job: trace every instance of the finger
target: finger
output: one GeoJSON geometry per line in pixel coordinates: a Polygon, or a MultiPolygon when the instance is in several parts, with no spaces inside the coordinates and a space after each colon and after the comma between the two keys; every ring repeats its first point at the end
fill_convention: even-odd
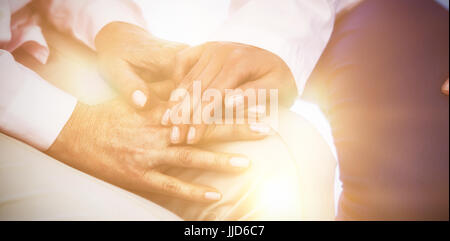
{"type": "Polygon", "coordinates": [[[189,145],[194,145],[199,143],[202,139],[206,131],[207,127],[206,125],[193,125],[189,127],[186,139],[186,143],[189,145]]]}
{"type": "MultiPolygon", "coordinates": [[[[226,121],[225,123],[240,124],[243,126],[235,125],[229,125],[232,127],[223,128],[219,128],[219,130],[223,129],[229,131],[223,134],[243,134],[242,136],[238,135],[231,136],[223,135],[220,141],[248,139],[258,139],[262,137],[258,135],[254,136],[254,131],[248,131],[252,129],[247,128],[243,125],[245,122],[245,115],[247,112],[245,109],[245,96],[243,91],[233,91],[234,96],[225,99],[225,114],[222,109],[220,110],[216,109],[224,106],[220,105],[217,105],[214,99],[205,101],[203,101],[202,105],[198,104],[194,106],[194,113],[203,106],[208,106],[214,103],[214,107],[211,111],[211,113],[218,111],[225,115],[226,121]],[[229,121],[228,116],[230,110],[233,115],[229,121]],[[239,129],[243,133],[238,133],[239,129]],[[228,130],[233,130],[237,133],[233,133],[234,132],[228,130]]],[[[223,94],[229,89],[233,89],[241,83],[245,82],[247,76],[244,71],[238,69],[236,70],[227,65],[221,71],[212,82],[206,91],[211,90],[218,91],[223,94]]],[[[204,124],[192,126],[189,129],[187,136],[187,144],[196,144],[200,142],[208,127],[204,124]]],[[[256,121],[261,111],[261,106],[252,106],[249,113],[249,119],[251,117],[256,121]]],[[[264,114],[266,108],[262,106],[264,114]]],[[[257,130],[261,130],[261,128],[256,128],[257,130]]]]}
{"type": "Polygon", "coordinates": [[[168,102],[168,106],[166,111],[161,120],[161,124],[164,126],[171,126],[171,134],[169,138],[169,142],[174,145],[181,144],[185,142],[186,136],[188,129],[188,125],[190,122],[191,116],[189,111],[190,107],[190,100],[186,99],[180,103],[176,104],[172,102],[168,102]]]}
{"type": "Polygon", "coordinates": [[[176,57],[178,53],[187,47],[186,45],[174,42],[167,41],[151,37],[151,41],[148,41],[140,44],[141,49],[139,51],[135,51],[129,61],[135,65],[135,69],[139,69],[140,76],[148,82],[160,81],[164,79],[171,78],[173,73],[173,69],[175,66],[176,57]]]}
{"type": "Polygon", "coordinates": [[[255,81],[251,81],[244,84],[238,87],[248,95],[254,96],[254,99],[248,98],[246,100],[246,106],[244,106],[248,118],[253,121],[258,120],[262,120],[266,117],[271,114],[270,111],[275,109],[272,108],[274,107],[278,108],[280,105],[287,106],[291,106],[296,97],[297,90],[295,86],[288,88],[291,90],[286,90],[285,86],[279,86],[279,83],[276,82],[279,81],[279,77],[275,77],[274,75],[269,75],[261,78],[255,81]]]}
{"type": "Polygon", "coordinates": [[[211,101],[212,105],[208,106],[204,106],[199,112],[194,112],[194,115],[200,115],[200,124],[194,122],[194,125],[190,126],[188,132],[186,139],[187,144],[192,145],[197,144],[202,138],[206,130],[208,125],[220,123],[218,121],[222,122],[222,116],[223,116],[222,109],[222,98],[214,100],[207,100],[211,101]],[[209,109],[209,115],[204,115],[204,113],[199,113],[202,111],[207,112],[209,109]],[[221,115],[216,115],[217,110],[221,115]]]}
{"type": "Polygon", "coordinates": [[[254,122],[256,123],[236,125],[238,124],[230,125],[198,125],[189,127],[187,138],[187,145],[206,144],[220,142],[247,141],[261,140],[272,134],[272,130],[270,126],[262,122],[254,122]]]}
{"type": "Polygon", "coordinates": [[[250,166],[251,163],[249,159],[242,156],[223,153],[210,152],[189,147],[173,147],[162,153],[158,159],[161,164],[179,167],[200,169],[204,170],[222,172],[241,172],[247,170],[250,166]]]}
{"type": "MultiPolygon", "coordinates": [[[[191,123],[198,124],[197,129],[200,135],[204,131],[205,127],[201,124],[201,107],[202,99],[195,97],[202,94],[204,90],[208,87],[215,77],[221,70],[220,60],[217,58],[213,58],[206,67],[201,73],[195,81],[194,79],[194,84],[192,88],[188,91],[188,95],[184,98],[191,98],[192,103],[189,107],[189,112],[191,115],[189,120],[185,120],[191,123]],[[200,93],[194,93],[194,91],[198,91],[200,93]]],[[[195,133],[196,128],[192,126],[184,126],[179,128],[183,131],[182,132],[181,143],[193,143],[193,137],[195,137],[195,133]]]]}
{"type": "Polygon", "coordinates": [[[222,69],[218,75],[217,75],[209,86],[208,88],[213,89],[220,91],[220,93],[225,94],[225,90],[228,89],[234,89],[238,87],[240,85],[247,81],[249,75],[245,69],[245,66],[239,67],[239,65],[234,65],[234,63],[227,63],[222,69]]]}
{"type": "Polygon", "coordinates": [[[448,96],[449,96],[449,78],[444,84],[442,88],[442,93],[443,93],[448,96]]]}
{"type": "Polygon", "coordinates": [[[198,185],[190,184],[154,171],[150,171],[145,175],[144,180],[147,186],[153,191],[166,195],[182,199],[191,201],[204,202],[215,202],[220,200],[222,196],[218,191],[212,188],[198,185]]]}
{"type": "Polygon", "coordinates": [[[197,143],[223,142],[242,141],[249,141],[260,140],[265,138],[273,134],[272,129],[269,124],[262,122],[257,122],[255,123],[246,124],[240,125],[213,125],[209,126],[205,131],[203,138],[197,143]]]}
{"type": "MultiPolygon", "coordinates": [[[[195,86],[194,87],[191,83],[191,87],[192,87],[189,91],[190,96],[194,97],[193,89],[192,88],[197,88],[200,92],[200,96],[207,89],[213,88],[213,89],[217,87],[213,85],[213,81],[215,80],[216,76],[218,76],[222,70],[222,60],[217,56],[212,58],[206,66],[196,78],[192,80],[187,80],[187,82],[197,81],[199,82],[193,83],[197,85],[195,86]]],[[[201,98],[194,98],[192,109],[191,111],[197,108],[200,104],[202,100],[201,98]]],[[[224,86],[227,86],[225,82],[224,86]]]]}
{"type": "Polygon", "coordinates": [[[170,106],[168,102],[161,101],[160,104],[141,114],[145,115],[149,122],[155,125],[159,124],[161,119],[165,114],[166,111],[170,106]]]}
{"type": "MultiPolygon", "coordinates": [[[[180,105],[185,108],[190,118],[183,117],[183,124],[190,124],[194,117],[194,106],[198,106],[202,99],[192,98],[194,95],[193,91],[198,88],[201,94],[204,88],[208,86],[210,81],[211,81],[220,69],[220,64],[214,60],[209,62],[209,56],[202,56],[198,63],[193,68],[190,72],[182,81],[177,89],[171,93],[171,96],[169,100],[172,103],[173,107],[169,110],[161,121],[162,125],[168,126],[173,124],[172,119],[167,117],[170,115],[175,115],[179,111],[180,105]],[[186,105],[182,105],[182,103],[187,103],[186,105]],[[199,79],[199,83],[195,81],[199,79]]],[[[180,132],[181,136],[177,140],[171,139],[172,144],[178,144],[185,143],[187,136],[188,126],[177,125],[179,126],[173,129],[173,133],[177,133],[180,132]]]]}
{"type": "MultiPolygon", "coordinates": [[[[211,66],[209,56],[205,55],[200,56],[200,60],[196,63],[185,77],[183,77],[179,84],[178,83],[177,89],[181,89],[185,90],[189,93],[192,93],[193,86],[193,82],[197,80],[200,80],[200,75],[209,67],[207,66],[211,66]]],[[[179,98],[178,93],[175,91],[171,97],[170,101],[175,102],[180,101],[179,98]]]]}
{"type": "MultiPolygon", "coordinates": [[[[258,94],[265,93],[266,95],[266,100],[270,100],[270,94],[276,92],[277,96],[279,96],[278,103],[284,106],[291,106],[297,97],[298,93],[297,88],[295,82],[290,75],[281,75],[275,72],[264,76],[256,80],[247,82],[238,87],[245,91],[249,90],[253,91],[258,94]]],[[[269,106],[269,103],[266,104],[269,106]]]]}
{"type": "Polygon", "coordinates": [[[138,109],[143,109],[152,106],[157,105],[160,101],[157,96],[152,90],[148,88],[146,83],[136,74],[130,65],[126,62],[121,60],[117,60],[117,61],[112,69],[104,69],[103,71],[107,73],[107,76],[113,86],[125,99],[128,102],[134,107],[138,109]]]}
{"type": "Polygon", "coordinates": [[[160,81],[148,84],[148,88],[152,90],[158,97],[160,99],[166,101],[168,101],[171,93],[175,88],[175,82],[172,80],[163,80],[165,81],[160,81]]]}
{"type": "MultiPolygon", "coordinates": [[[[202,89],[202,94],[205,94],[205,96],[210,96],[204,92],[212,91],[217,92],[223,95],[227,89],[232,89],[236,87],[240,81],[244,78],[239,71],[233,71],[229,64],[222,68],[220,66],[221,62],[217,62],[212,64],[211,70],[206,69],[200,76],[203,82],[201,87],[206,86],[206,87],[202,89]]],[[[220,100],[220,103],[215,103],[218,101],[214,98],[209,99],[202,99],[197,101],[199,102],[194,102],[192,113],[199,113],[203,119],[202,107],[209,106],[214,107],[210,109],[211,114],[215,112],[219,112],[223,114],[223,109],[217,109],[222,107],[222,100],[220,100]]],[[[203,134],[207,127],[204,124],[206,120],[201,120],[202,123],[190,129],[187,140],[189,144],[195,144],[203,134]],[[196,138],[192,133],[197,132],[196,138]]],[[[234,103],[233,101],[233,106],[238,106],[243,104],[241,103],[234,103]]]]}
{"type": "Polygon", "coordinates": [[[188,106],[188,110],[192,109],[191,108],[191,103],[189,94],[192,89],[192,83],[195,78],[200,75],[203,68],[207,65],[207,61],[206,57],[202,57],[196,65],[192,68],[187,76],[183,78],[183,79],[176,89],[171,92],[169,102],[172,107],[167,110],[165,114],[161,120],[161,124],[164,126],[169,126],[173,124],[171,116],[175,114],[179,110],[180,106],[187,102],[188,106]],[[189,102],[186,101],[189,97],[189,102]]]}
{"type": "Polygon", "coordinates": [[[180,84],[180,83],[195,65],[197,64],[201,57],[203,52],[203,46],[195,46],[197,47],[192,47],[184,50],[178,53],[176,57],[175,63],[175,68],[173,72],[173,79],[176,80],[178,85],[180,84]]]}
{"type": "Polygon", "coordinates": [[[180,124],[182,125],[176,125],[171,128],[170,143],[176,145],[181,144],[186,142],[186,137],[189,127],[190,126],[186,125],[180,124]]]}
{"type": "Polygon", "coordinates": [[[143,80],[147,83],[152,83],[161,81],[165,78],[164,77],[162,73],[161,74],[159,70],[155,69],[155,66],[149,67],[147,68],[143,67],[139,67],[139,65],[131,64],[130,64],[137,75],[143,80]]]}
{"type": "Polygon", "coordinates": [[[246,94],[244,104],[243,106],[238,106],[241,108],[236,111],[244,111],[246,116],[249,120],[249,123],[262,120],[266,117],[270,110],[270,103],[271,99],[278,107],[278,99],[274,100],[273,98],[278,98],[278,90],[269,88],[271,86],[263,84],[258,81],[252,81],[243,84],[237,88],[243,91],[242,92],[246,94]],[[275,96],[271,96],[272,92],[270,91],[276,91],[277,94],[275,96]]]}

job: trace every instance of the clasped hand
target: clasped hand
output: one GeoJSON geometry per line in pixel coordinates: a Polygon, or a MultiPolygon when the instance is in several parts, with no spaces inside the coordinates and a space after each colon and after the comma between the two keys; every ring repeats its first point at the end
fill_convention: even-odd
{"type": "MultiPolygon", "coordinates": [[[[172,104],[167,100],[176,86],[187,84],[190,78],[197,77],[202,73],[203,63],[210,58],[214,48],[222,45],[214,44],[200,48],[207,52],[198,52],[199,48],[189,48],[184,45],[156,39],[144,30],[136,26],[117,22],[104,27],[97,37],[96,41],[100,70],[104,76],[121,95],[125,101],[117,100],[94,106],[89,106],[79,103],[67,124],[47,153],[75,168],[111,183],[137,193],[158,193],[192,201],[205,202],[213,202],[221,199],[221,193],[214,188],[181,181],[162,172],[161,167],[168,166],[200,169],[211,171],[239,173],[248,169],[252,162],[244,156],[226,153],[219,153],[202,150],[195,147],[172,142],[170,137],[173,136],[171,128],[161,125],[161,120],[172,104]],[[175,78],[173,73],[179,74],[180,78],[175,78]]],[[[258,83],[256,79],[261,78],[260,82],[269,88],[269,77],[289,77],[285,72],[287,68],[274,55],[258,49],[233,44],[225,48],[225,56],[232,52],[234,57],[238,50],[233,50],[233,45],[255,54],[249,57],[269,57],[276,65],[266,64],[267,69],[261,68],[251,68],[252,79],[244,80],[245,72],[244,61],[239,72],[231,72],[231,58],[211,59],[211,63],[219,65],[226,64],[234,81],[230,82],[224,78],[222,88],[234,88],[245,82],[249,85],[258,83]]],[[[242,125],[210,125],[202,127],[201,136],[196,138],[195,144],[239,140],[257,140],[267,136],[269,132],[253,127],[251,123],[242,125]]],[[[217,66],[212,69],[206,68],[204,75],[216,75],[218,70],[217,66]]],[[[219,82],[208,76],[208,85],[219,82]]]]}

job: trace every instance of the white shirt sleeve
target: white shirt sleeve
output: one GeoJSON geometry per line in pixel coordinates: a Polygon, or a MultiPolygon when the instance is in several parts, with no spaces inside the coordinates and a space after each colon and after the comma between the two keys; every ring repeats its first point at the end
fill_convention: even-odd
{"type": "Polygon", "coordinates": [[[21,64],[17,63],[9,52],[0,49],[0,72],[2,76],[0,79],[0,131],[8,135],[18,139],[42,151],[47,150],[53,143],[69,119],[77,103],[76,99],[48,83],[35,73],[21,64]]]}
{"type": "Polygon", "coordinates": [[[95,50],[95,38],[98,32],[106,25],[112,22],[119,21],[134,24],[146,29],[146,22],[142,15],[140,8],[131,0],[38,0],[38,7],[44,12],[48,20],[61,31],[70,33],[76,38],[91,48],[95,50]]]}
{"type": "Polygon", "coordinates": [[[267,0],[232,0],[232,12],[229,18],[225,23],[212,37],[209,41],[227,41],[243,43],[265,49],[276,54],[284,60],[291,70],[296,80],[299,96],[302,92],[307,81],[324,50],[329,40],[332,33],[337,12],[345,7],[359,1],[357,0],[285,0],[281,1],[267,0]]]}

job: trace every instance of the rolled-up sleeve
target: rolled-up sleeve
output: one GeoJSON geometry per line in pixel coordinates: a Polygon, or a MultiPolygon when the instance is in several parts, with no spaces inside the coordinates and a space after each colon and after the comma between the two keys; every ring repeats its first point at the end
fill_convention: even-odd
{"type": "Polygon", "coordinates": [[[11,54],[4,50],[0,50],[0,73],[2,73],[2,78],[0,78],[0,131],[8,135],[18,139],[42,151],[47,150],[53,143],[69,119],[77,103],[75,98],[53,86],[44,80],[38,75],[24,66],[16,62],[11,54]]]}
{"type": "Polygon", "coordinates": [[[285,0],[281,1],[265,0],[249,0],[245,1],[239,0],[245,3],[235,4],[239,6],[224,24],[209,40],[212,41],[227,41],[243,43],[265,49],[276,54],[284,60],[291,70],[296,80],[299,96],[302,92],[306,82],[313,70],[324,50],[330,38],[333,29],[336,13],[344,7],[356,3],[357,0],[285,0]]]}
{"type": "Polygon", "coordinates": [[[72,34],[76,38],[91,48],[95,50],[95,38],[98,32],[106,25],[112,22],[119,21],[137,25],[146,29],[146,23],[138,6],[131,0],[37,0],[37,7],[45,14],[47,18],[58,30],[72,34]]]}

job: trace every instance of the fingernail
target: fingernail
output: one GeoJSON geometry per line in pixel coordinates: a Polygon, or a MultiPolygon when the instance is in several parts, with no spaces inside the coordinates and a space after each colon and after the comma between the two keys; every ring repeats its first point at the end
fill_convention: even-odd
{"type": "Polygon", "coordinates": [[[171,112],[171,111],[172,110],[168,109],[163,116],[161,123],[163,126],[167,126],[169,123],[171,112]]]}
{"type": "Polygon", "coordinates": [[[177,144],[179,142],[180,138],[180,131],[179,127],[176,126],[172,128],[171,139],[171,140],[173,144],[177,144]]]}
{"type": "Polygon", "coordinates": [[[140,107],[144,107],[146,105],[147,101],[147,97],[142,91],[138,90],[137,90],[133,93],[132,97],[134,104],[140,107]]]}
{"type": "Polygon", "coordinates": [[[266,113],[266,107],[261,105],[257,105],[259,106],[254,106],[249,108],[248,110],[249,114],[256,116],[258,116],[262,115],[266,113]]]}
{"type": "Polygon", "coordinates": [[[241,168],[246,168],[250,166],[250,160],[249,160],[246,158],[239,157],[235,157],[231,159],[230,158],[230,162],[231,166],[241,168]]]}
{"type": "Polygon", "coordinates": [[[262,134],[269,134],[271,131],[271,127],[269,125],[262,123],[252,123],[254,124],[250,124],[250,129],[255,132],[262,134]]]}
{"type": "Polygon", "coordinates": [[[196,128],[194,127],[190,127],[187,138],[187,143],[190,144],[194,144],[194,140],[196,136],[196,128]]]}
{"type": "Polygon", "coordinates": [[[204,196],[205,198],[205,199],[209,200],[216,201],[220,200],[222,197],[223,196],[219,193],[213,192],[207,192],[207,194],[206,192],[204,196]]]}

